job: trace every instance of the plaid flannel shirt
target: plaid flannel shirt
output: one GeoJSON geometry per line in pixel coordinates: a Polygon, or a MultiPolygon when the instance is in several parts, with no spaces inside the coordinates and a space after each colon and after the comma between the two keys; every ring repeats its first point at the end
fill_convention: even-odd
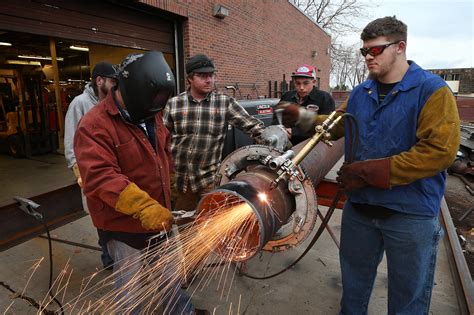
{"type": "Polygon", "coordinates": [[[245,109],[239,105],[235,99],[223,94],[213,92],[200,102],[194,99],[188,91],[170,99],[165,109],[163,119],[172,136],[171,145],[172,154],[174,159],[176,176],[176,184],[179,190],[186,192],[189,188],[194,193],[213,183],[215,175],[221,161],[228,124],[238,128],[258,141],[264,127],[263,122],[249,115],[245,109]]]}

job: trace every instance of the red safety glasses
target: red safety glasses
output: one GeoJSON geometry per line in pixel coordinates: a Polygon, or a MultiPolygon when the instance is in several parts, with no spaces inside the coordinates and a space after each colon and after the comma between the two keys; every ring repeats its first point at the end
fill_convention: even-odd
{"type": "Polygon", "coordinates": [[[394,44],[397,44],[401,41],[398,41],[394,42],[382,45],[379,45],[367,48],[360,48],[361,55],[365,57],[368,53],[369,54],[374,57],[379,55],[382,54],[385,49],[390,46],[394,44]]]}

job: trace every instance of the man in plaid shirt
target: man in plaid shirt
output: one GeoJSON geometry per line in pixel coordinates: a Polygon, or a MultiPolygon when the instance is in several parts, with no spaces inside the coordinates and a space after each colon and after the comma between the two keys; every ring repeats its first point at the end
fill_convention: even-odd
{"type": "Polygon", "coordinates": [[[196,55],[189,59],[186,65],[187,80],[190,88],[185,92],[170,99],[165,109],[163,119],[172,136],[171,147],[175,165],[174,209],[190,211],[195,209],[201,196],[214,188],[214,177],[222,158],[222,153],[227,129],[229,124],[241,130],[252,137],[258,144],[264,141],[259,137],[264,129],[263,122],[249,115],[244,108],[239,105],[235,99],[226,95],[213,92],[215,77],[215,68],[213,62],[206,55],[196,55]]]}

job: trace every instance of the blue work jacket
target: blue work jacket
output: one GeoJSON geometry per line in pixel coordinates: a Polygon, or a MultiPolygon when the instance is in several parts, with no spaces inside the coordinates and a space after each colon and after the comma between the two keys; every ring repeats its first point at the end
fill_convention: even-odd
{"type": "MultiPolygon", "coordinates": [[[[403,78],[391,91],[379,105],[378,99],[377,82],[373,80],[367,80],[353,90],[348,100],[347,111],[355,116],[359,123],[360,141],[353,158],[354,161],[359,161],[389,157],[409,150],[418,140],[416,136],[418,121],[421,111],[432,94],[446,84],[440,77],[422,69],[416,63],[409,61],[410,66],[403,78]]],[[[401,212],[425,216],[437,216],[439,211],[441,198],[444,196],[446,175],[444,170],[433,176],[420,179],[406,185],[395,186],[387,190],[371,187],[362,188],[349,193],[349,201],[359,203],[383,206],[401,212]]],[[[345,155],[349,157],[349,131],[346,124],[345,132],[346,150],[345,155]]]]}

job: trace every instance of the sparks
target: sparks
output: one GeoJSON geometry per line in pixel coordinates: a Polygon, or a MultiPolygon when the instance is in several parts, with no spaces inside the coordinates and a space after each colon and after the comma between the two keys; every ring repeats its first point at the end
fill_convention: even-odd
{"type": "Polygon", "coordinates": [[[195,222],[182,227],[180,233],[168,239],[161,244],[143,251],[143,254],[126,258],[128,267],[139,266],[135,275],[123,288],[124,295],[116,291],[113,285],[115,276],[124,272],[119,270],[99,283],[83,289],[75,299],[63,304],[68,312],[89,312],[101,310],[107,313],[119,313],[124,310],[132,309],[140,304],[144,313],[152,313],[158,308],[170,312],[175,305],[167,305],[167,300],[176,293],[176,284],[180,285],[199,274],[199,278],[188,293],[192,296],[196,291],[208,285],[212,279],[218,279],[217,289],[221,292],[221,299],[228,299],[237,269],[233,262],[243,261],[251,257],[258,251],[260,234],[257,218],[250,205],[235,195],[229,194],[217,194],[210,200],[207,211],[202,211],[195,222]],[[101,299],[94,299],[93,295],[103,291],[101,299]],[[209,266],[221,266],[221,268],[209,268],[209,266]]]}
{"type": "Polygon", "coordinates": [[[258,192],[258,197],[260,201],[267,203],[268,199],[267,201],[267,196],[264,192],[260,192],[259,194],[258,192]]]}

